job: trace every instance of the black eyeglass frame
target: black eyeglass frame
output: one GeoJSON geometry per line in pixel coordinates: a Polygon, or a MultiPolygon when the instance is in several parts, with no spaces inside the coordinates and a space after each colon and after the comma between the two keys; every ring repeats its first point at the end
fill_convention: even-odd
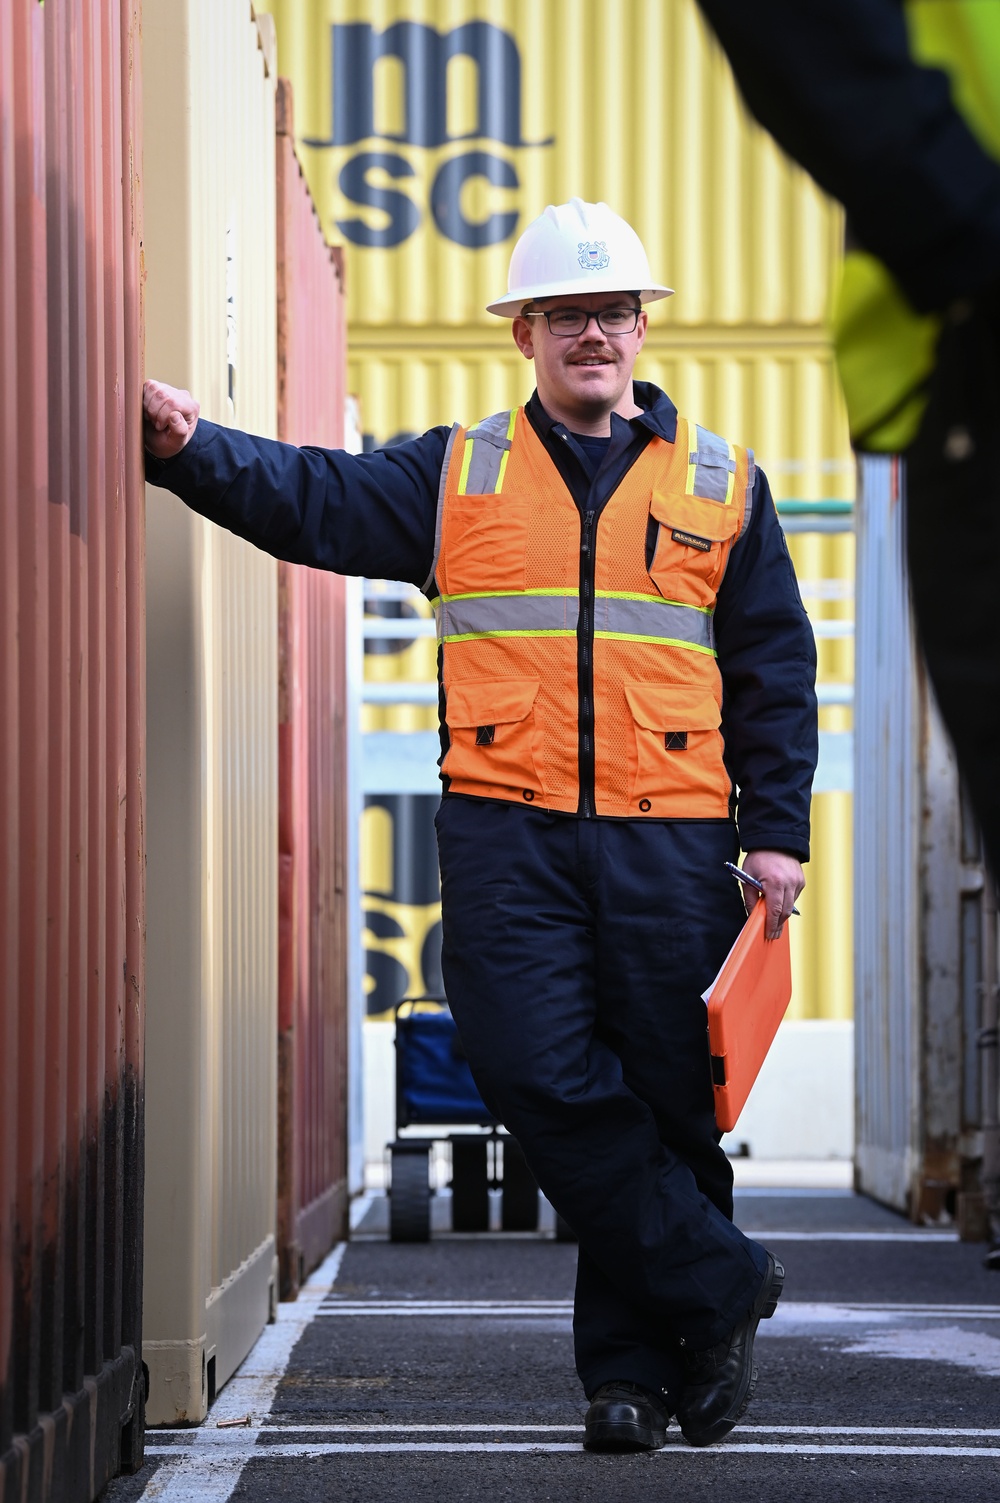
{"type": "Polygon", "coordinates": [[[641,305],[632,307],[610,307],[592,312],[582,309],[560,307],[555,309],[524,311],[521,316],[526,318],[544,317],[549,331],[554,337],[575,338],[584,333],[593,319],[603,334],[611,336],[630,334],[637,328],[638,318],[642,311],[641,305]],[[552,329],[551,318],[556,315],[565,316],[570,313],[575,313],[585,317],[582,326],[571,331],[552,329]],[[614,313],[618,314],[625,312],[633,314],[633,321],[630,328],[607,329],[602,322],[603,315],[614,313]]]}

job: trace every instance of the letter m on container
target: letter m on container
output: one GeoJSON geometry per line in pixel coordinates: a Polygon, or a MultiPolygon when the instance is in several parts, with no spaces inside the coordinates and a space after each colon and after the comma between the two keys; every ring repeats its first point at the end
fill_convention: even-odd
{"type": "Polygon", "coordinates": [[[399,20],[380,31],[366,21],[332,25],[332,126],[329,138],[305,138],[311,148],[349,150],[339,172],[338,186],[343,199],[375,214],[338,217],[337,228],[350,243],[371,248],[395,248],[419,230],[428,210],[439,234],[473,251],[512,238],[521,214],[511,198],[521,183],[510,157],[471,144],[489,141],[511,150],[551,145],[553,140],[526,142],[521,129],[522,90],[520,53],[513,35],[488,21],[471,20],[442,32],[422,22],[399,20]],[[449,66],[456,59],[467,60],[466,80],[474,74],[475,85],[456,96],[455,74],[449,66]],[[474,218],[467,208],[466,184],[479,179],[477,203],[487,205],[474,218]],[[470,105],[456,122],[459,105],[470,105]]]}

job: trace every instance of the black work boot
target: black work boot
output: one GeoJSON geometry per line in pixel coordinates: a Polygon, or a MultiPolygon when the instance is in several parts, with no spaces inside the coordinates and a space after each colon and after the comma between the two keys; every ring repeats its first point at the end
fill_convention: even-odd
{"type": "Polygon", "coordinates": [[[616,1380],[601,1385],[594,1395],[586,1416],[584,1445],[587,1450],[607,1452],[627,1452],[659,1449],[665,1445],[669,1415],[664,1398],[633,1382],[616,1380]]]}
{"type": "Polygon", "coordinates": [[[785,1269],[768,1253],[768,1268],[758,1294],[748,1314],[721,1343],[705,1350],[685,1352],[686,1379],[678,1405],[678,1417],[684,1437],[691,1445],[705,1446],[719,1442],[735,1425],[752,1400],[758,1376],[753,1360],[753,1343],[759,1321],[773,1314],[782,1289],[785,1269]]]}

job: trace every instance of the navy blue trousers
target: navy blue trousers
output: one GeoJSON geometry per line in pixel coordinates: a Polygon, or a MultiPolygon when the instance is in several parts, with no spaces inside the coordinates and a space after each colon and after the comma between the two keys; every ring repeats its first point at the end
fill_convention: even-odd
{"type": "Polygon", "coordinates": [[[577,819],[488,800],[446,796],[437,815],[443,910],[443,970],[445,989],[477,1084],[489,1108],[518,1140],[542,1190],[580,1238],[574,1329],[577,1368],[588,1396],[610,1378],[626,1379],[663,1392],[675,1404],[681,1381],[680,1340],[701,1348],[721,1340],[751,1306],[766,1266],[765,1253],[732,1223],[732,1171],[720,1144],[714,1116],[703,990],[711,982],[743,921],[742,898],[722,863],[737,858],[736,828],[727,821],[652,823],[577,819]]]}

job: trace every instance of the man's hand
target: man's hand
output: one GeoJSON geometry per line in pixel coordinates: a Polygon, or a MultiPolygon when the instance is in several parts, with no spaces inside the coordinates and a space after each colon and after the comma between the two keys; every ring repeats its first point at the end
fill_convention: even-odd
{"type": "Polygon", "coordinates": [[[143,386],[144,441],[146,449],[157,458],[170,459],[180,452],[189,440],[198,421],[200,406],[190,393],[153,380],[147,380],[143,386]]]}
{"type": "MultiPolygon", "coordinates": [[[[779,938],[785,920],[790,916],[796,900],[806,884],[801,864],[792,856],[777,851],[757,850],[746,855],[743,865],[745,871],[763,884],[766,909],[765,935],[769,939],[779,938]]],[[[741,884],[748,914],[759,899],[759,894],[746,884],[741,884]]]]}

